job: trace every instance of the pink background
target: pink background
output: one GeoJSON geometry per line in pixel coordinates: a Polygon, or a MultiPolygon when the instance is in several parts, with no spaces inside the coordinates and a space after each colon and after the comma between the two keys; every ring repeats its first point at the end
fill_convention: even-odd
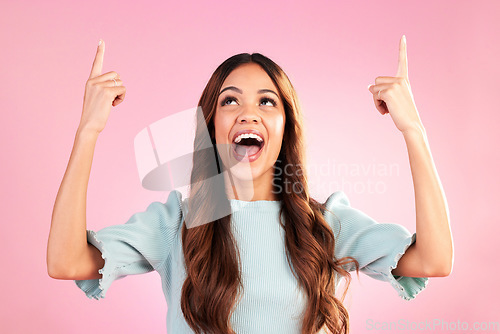
{"type": "Polygon", "coordinates": [[[431,278],[427,289],[410,302],[402,300],[391,286],[363,275],[355,279],[347,300],[353,333],[365,332],[367,320],[420,322],[438,320],[452,322],[499,321],[498,247],[499,131],[498,85],[500,52],[498,16],[500,5],[497,1],[415,1],[411,2],[387,1],[367,2],[267,1],[225,2],[157,1],[124,2],[4,1],[0,13],[0,108],[4,125],[0,135],[2,146],[2,231],[0,235],[2,258],[0,325],[3,333],[165,333],[166,305],[157,273],[128,277],[113,284],[103,301],[88,300],[72,281],[50,279],[46,267],[46,248],[54,200],[67,165],[81,113],[84,88],[100,37],[107,43],[103,72],[118,71],[128,91],[124,103],[113,109],[96,147],[88,192],[87,227],[95,230],[123,222],[155,200],[164,201],[169,193],[147,191],[140,186],[132,140],[142,128],[166,116],[195,106],[210,75],[223,60],[239,52],[260,52],[277,62],[287,73],[298,92],[307,123],[308,157],[310,166],[345,163],[363,167],[394,164],[399,168],[390,175],[372,174],[356,176],[331,172],[311,177],[311,192],[320,200],[339,188],[336,181],[359,185],[351,189],[343,187],[353,205],[379,221],[398,223],[415,232],[414,194],[405,142],[388,114],[382,117],[373,105],[372,95],[366,88],[377,76],[396,75],[399,37],[407,35],[409,76],[419,113],[426,129],[434,160],[448,200],[455,245],[455,263],[451,277],[431,278]],[[368,191],[369,182],[378,183],[383,191],[368,191]]]}

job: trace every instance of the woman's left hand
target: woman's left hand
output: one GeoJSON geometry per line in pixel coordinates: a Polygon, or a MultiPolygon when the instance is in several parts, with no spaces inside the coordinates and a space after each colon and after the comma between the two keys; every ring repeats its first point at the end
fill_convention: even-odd
{"type": "Polygon", "coordinates": [[[404,34],[400,40],[399,49],[399,61],[397,73],[395,77],[385,76],[380,76],[375,79],[375,85],[369,85],[368,88],[373,95],[374,102],[377,109],[382,115],[389,113],[397,128],[402,132],[416,128],[424,129],[418,113],[413,97],[408,77],[408,69],[406,43],[406,39],[404,34]]]}

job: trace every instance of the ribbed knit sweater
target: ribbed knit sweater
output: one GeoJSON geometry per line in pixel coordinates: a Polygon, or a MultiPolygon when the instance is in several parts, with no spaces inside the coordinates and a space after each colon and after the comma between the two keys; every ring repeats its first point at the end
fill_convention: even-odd
{"type": "MultiPolygon", "coordinates": [[[[246,201],[230,199],[232,214],[231,225],[241,257],[243,295],[230,319],[232,327],[237,334],[272,333],[300,334],[302,314],[306,304],[306,295],[300,289],[287,261],[285,250],[284,230],[279,223],[280,201],[246,201]]],[[[166,320],[167,334],[194,333],[186,323],[180,307],[181,288],[186,276],[181,241],[181,228],[187,209],[187,199],[183,200],[180,192],[174,189],[169,195],[165,203],[157,201],[150,204],[145,211],[136,213],[124,224],[109,226],[96,232],[87,230],[87,241],[100,250],[106,263],[100,271],[103,279],[75,280],[76,284],[90,298],[100,299],[104,297],[112,282],[125,276],[157,271],[161,277],[162,287],[168,308],[166,320]]],[[[390,283],[402,298],[410,300],[426,287],[429,278],[398,277],[391,274],[401,256],[417,237],[401,225],[390,223],[379,223],[358,209],[352,208],[344,191],[338,191],[327,197],[324,217],[335,234],[335,257],[339,259],[345,256],[352,256],[359,262],[360,271],[374,278],[390,283]]],[[[354,265],[344,267],[350,271],[355,270],[354,265]]]]}

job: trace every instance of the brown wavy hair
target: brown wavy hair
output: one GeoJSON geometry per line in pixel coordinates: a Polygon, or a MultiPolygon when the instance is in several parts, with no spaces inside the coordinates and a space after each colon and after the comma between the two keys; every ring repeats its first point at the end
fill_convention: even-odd
{"type": "Polygon", "coordinates": [[[240,273],[240,255],[231,230],[230,203],[225,192],[225,184],[215,177],[225,171],[216,147],[214,121],[219,92],[225,79],[238,66],[248,63],[256,63],[265,70],[274,83],[284,104],[286,120],[281,150],[274,166],[274,193],[281,202],[280,225],[284,228],[287,259],[300,287],[308,297],[308,302],[303,314],[302,334],[313,334],[326,327],[333,333],[349,333],[348,313],[343,303],[351,278],[345,266],[352,262],[358,272],[358,262],[350,257],[336,259],[334,253],[335,238],[332,230],[323,217],[326,207],[309,196],[306,174],[302,168],[305,162],[305,148],[302,116],[296,92],[285,72],[270,59],[258,53],[241,53],[228,58],[214,72],[208,82],[198,103],[197,124],[194,143],[193,165],[187,214],[182,229],[182,245],[187,277],[182,287],[181,308],[187,323],[196,334],[235,334],[229,321],[243,288],[240,273]],[[335,281],[343,277],[347,280],[341,300],[335,296],[335,281]],[[301,185],[300,192],[283,192],[284,181],[294,185],[301,185]],[[215,212],[230,212],[225,216],[218,219],[215,212]],[[287,166],[287,173],[277,173],[283,166],[287,166]],[[286,222],[281,221],[282,213],[286,222]]]}

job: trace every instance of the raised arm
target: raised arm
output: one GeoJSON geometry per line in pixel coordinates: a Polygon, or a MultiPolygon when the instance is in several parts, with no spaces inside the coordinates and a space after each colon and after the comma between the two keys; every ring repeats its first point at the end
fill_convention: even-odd
{"type": "Polygon", "coordinates": [[[50,231],[48,240],[47,255],[47,269],[50,277],[60,279],[87,279],[100,278],[101,274],[98,273],[98,269],[103,267],[104,261],[99,250],[92,245],[87,243],[86,226],[86,200],[88,183],[95,145],[98,137],[98,133],[82,129],[77,132],[71,156],[54,204],[50,231]]]}
{"type": "Polygon", "coordinates": [[[86,84],[82,114],[79,126],[76,134],[73,148],[65,174],[62,181],[54,204],[47,248],[47,269],[50,277],[60,279],[93,279],[102,277],[97,270],[103,267],[104,261],[99,250],[87,242],[86,221],[86,200],[88,184],[94,151],[98,136],[105,126],[111,107],[117,105],[123,101],[125,94],[125,88],[116,72],[111,72],[101,75],[104,51],[104,42],[101,42],[97,49],[90,76],[86,84]]]}
{"type": "Polygon", "coordinates": [[[446,198],[435,166],[432,157],[430,149],[424,129],[415,128],[404,131],[404,137],[407,147],[414,187],[416,215],[416,231],[417,237],[416,241],[401,258],[393,272],[393,275],[415,277],[433,277],[446,276],[451,273],[453,261],[453,244],[451,231],[449,223],[449,216],[446,198]]]}
{"type": "Polygon", "coordinates": [[[401,258],[392,273],[397,276],[420,277],[446,276],[451,273],[453,262],[453,244],[446,198],[431,154],[424,126],[421,121],[414,101],[408,77],[408,69],[406,43],[406,39],[404,35],[400,40],[399,53],[399,65],[396,77],[377,77],[374,84],[367,87],[373,95],[376,108],[383,115],[389,113],[396,126],[402,133],[406,142],[414,187],[415,197],[416,223],[416,240],[401,258]]]}

